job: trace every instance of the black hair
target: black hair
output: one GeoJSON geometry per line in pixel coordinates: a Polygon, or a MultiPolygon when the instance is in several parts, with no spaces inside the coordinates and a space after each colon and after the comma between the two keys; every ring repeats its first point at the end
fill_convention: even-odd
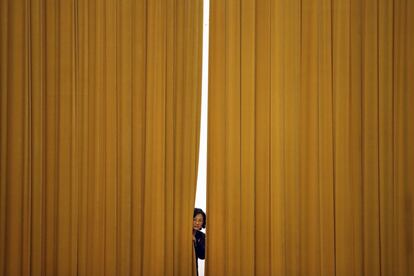
{"type": "Polygon", "coordinates": [[[206,215],[204,211],[202,209],[198,208],[194,208],[193,220],[196,216],[196,215],[201,214],[203,217],[203,223],[202,228],[206,228],[206,215]]]}

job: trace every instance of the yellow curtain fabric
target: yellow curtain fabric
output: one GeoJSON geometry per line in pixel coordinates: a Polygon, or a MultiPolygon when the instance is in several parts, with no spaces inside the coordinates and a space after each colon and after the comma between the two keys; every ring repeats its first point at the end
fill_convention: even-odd
{"type": "Polygon", "coordinates": [[[192,250],[191,227],[195,194],[198,153],[201,79],[202,0],[182,0],[103,0],[72,1],[26,0],[1,0],[0,13],[0,83],[1,89],[0,108],[0,275],[192,275],[192,250]]]}
{"type": "Polygon", "coordinates": [[[207,275],[414,275],[414,115],[414,2],[407,0],[211,0],[208,160],[207,209],[209,213],[207,235],[207,275]]]}

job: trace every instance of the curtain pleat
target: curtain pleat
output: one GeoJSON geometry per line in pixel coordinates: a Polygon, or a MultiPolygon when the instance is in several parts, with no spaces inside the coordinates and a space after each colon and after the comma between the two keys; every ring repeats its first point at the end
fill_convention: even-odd
{"type": "Polygon", "coordinates": [[[413,1],[357,0],[288,0],[211,0],[210,19],[208,161],[207,208],[209,213],[206,275],[410,275],[414,273],[413,191],[413,139],[414,117],[410,114],[414,107],[413,50],[414,33],[411,28],[414,11],[413,1]]]}
{"type": "Polygon", "coordinates": [[[201,86],[202,1],[172,0],[140,1],[126,0],[84,1],[16,0],[1,0],[0,5],[0,81],[0,275],[193,275],[193,251],[191,239],[191,226],[196,187],[199,137],[201,86]]]}

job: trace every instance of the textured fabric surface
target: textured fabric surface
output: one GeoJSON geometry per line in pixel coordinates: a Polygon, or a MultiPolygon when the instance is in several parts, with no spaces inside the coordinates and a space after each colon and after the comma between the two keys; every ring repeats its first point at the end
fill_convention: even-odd
{"type": "Polygon", "coordinates": [[[144,0],[58,0],[1,0],[0,5],[0,215],[0,275],[192,275],[192,250],[191,227],[195,194],[198,153],[201,79],[202,1],[144,0]]]}
{"type": "Polygon", "coordinates": [[[209,100],[207,207],[209,217],[206,264],[207,275],[414,275],[414,115],[414,15],[414,2],[407,0],[211,0],[210,27],[209,100]]]}

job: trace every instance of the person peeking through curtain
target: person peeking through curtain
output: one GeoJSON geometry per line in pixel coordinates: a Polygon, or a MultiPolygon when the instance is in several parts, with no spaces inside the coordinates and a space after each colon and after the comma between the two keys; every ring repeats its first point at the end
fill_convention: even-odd
{"type": "Polygon", "coordinates": [[[193,220],[193,242],[195,253],[195,257],[197,276],[198,276],[198,259],[205,259],[205,241],[206,237],[204,233],[199,230],[206,228],[206,215],[202,209],[196,208],[194,209],[193,220]]]}

